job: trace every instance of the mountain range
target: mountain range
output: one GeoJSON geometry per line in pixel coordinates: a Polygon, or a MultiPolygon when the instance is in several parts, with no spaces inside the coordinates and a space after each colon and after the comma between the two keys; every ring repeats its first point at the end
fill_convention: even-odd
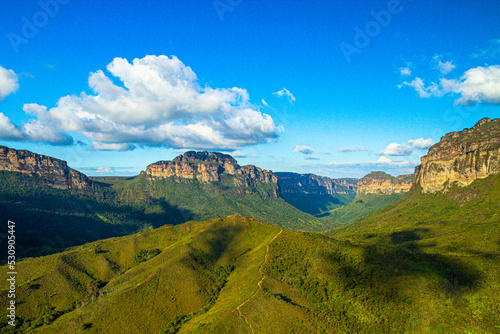
{"type": "MultiPolygon", "coordinates": [[[[371,173],[360,180],[346,179],[335,180],[310,174],[275,173],[252,166],[239,166],[236,160],[226,154],[189,151],[171,161],[160,161],[149,165],[144,172],[134,178],[90,178],[70,168],[63,161],[29,152],[0,147],[0,206],[2,219],[14,220],[19,228],[16,235],[23,260],[17,264],[18,276],[17,306],[18,326],[10,328],[4,318],[0,324],[3,332],[40,333],[500,333],[500,291],[500,119],[483,119],[473,128],[445,135],[421,160],[413,175],[394,177],[381,172],[371,173]]],[[[7,308],[7,290],[1,290],[0,307],[7,308]]]]}

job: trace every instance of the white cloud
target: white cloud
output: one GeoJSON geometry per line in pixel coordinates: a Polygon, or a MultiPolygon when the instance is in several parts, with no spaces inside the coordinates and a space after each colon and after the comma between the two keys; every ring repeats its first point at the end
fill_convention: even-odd
{"type": "Polygon", "coordinates": [[[271,108],[269,104],[263,99],[262,100],[262,104],[267,107],[270,108],[271,108]]]}
{"type": "Polygon", "coordinates": [[[398,84],[398,88],[402,88],[404,86],[408,86],[414,88],[418,93],[420,97],[424,98],[428,98],[432,95],[432,91],[437,93],[437,85],[433,82],[431,86],[427,87],[426,88],[424,82],[421,78],[417,77],[415,79],[410,82],[403,82],[403,84],[399,85],[398,84]]]}
{"type": "Polygon", "coordinates": [[[443,75],[447,74],[453,70],[454,68],[455,70],[456,65],[454,65],[452,61],[448,61],[442,62],[439,55],[435,55],[433,58],[434,62],[436,63],[435,68],[436,69],[440,71],[443,75]]]}
{"type": "Polygon", "coordinates": [[[313,148],[306,146],[297,145],[293,152],[295,153],[299,152],[305,154],[312,154],[315,150],[313,148]]]}
{"type": "MultiPolygon", "coordinates": [[[[379,155],[386,156],[384,155],[393,156],[408,156],[412,154],[414,150],[420,150],[427,149],[435,143],[431,138],[426,139],[422,138],[417,139],[412,139],[408,141],[408,145],[404,144],[393,143],[389,144],[386,148],[379,153],[379,155]]],[[[382,159],[386,157],[382,157],[380,158],[382,159]]]]}
{"type": "Polygon", "coordinates": [[[422,138],[418,138],[420,139],[409,140],[408,143],[410,146],[416,149],[427,149],[436,143],[430,138],[426,139],[422,138]]]}
{"type": "Polygon", "coordinates": [[[8,95],[17,91],[19,87],[17,74],[12,70],[10,69],[5,69],[4,67],[0,66],[0,101],[1,101],[8,95]]]}
{"type": "Polygon", "coordinates": [[[401,76],[410,76],[412,72],[410,68],[408,67],[402,67],[399,69],[400,71],[401,76]]]}
{"type": "Polygon", "coordinates": [[[434,83],[426,88],[422,79],[418,78],[409,83],[405,82],[397,87],[401,87],[404,85],[413,87],[419,93],[420,97],[427,98],[433,96],[439,97],[449,93],[462,95],[461,97],[455,100],[455,104],[471,105],[477,103],[500,104],[500,65],[493,65],[486,67],[478,67],[467,70],[459,79],[449,79],[441,78],[439,85],[434,83]]]}
{"type": "Polygon", "coordinates": [[[441,84],[443,92],[447,93],[449,92],[462,95],[461,97],[455,101],[455,104],[472,104],[482,102],[492,104],[500,104],[500,65],[492,65],[488,67],[481,67],[481,66],[467,70],[459,80],[451,79],[452,80],[442,79],[441,84]]]}
{"type": "Polygon", "coordinates": [[[406,156],[410,155],[413,151],[413,148],[405,144],[391,143],[385,149],[380,152],[379,151],[379,155],[400,156],[406,156]]]}
{"type": "Polygon", "coordinates": [[[303,156],[305,160],[320,160],[317,156],[311,155],[305,155],[303,156]]]}
{"type": "Polygon", "coordinates": [[[163,146],[175,148],[216,149],[234,149],[248,145],[266,142],[277,137],[278,129],[269,115],[261,113],[256,106],[250,103],[248,91],[240,88],[221,88],[201,87],[195,74],[190,67],[186,66],[176,56],[147,56],[140,59],[136,58],[130,63],[124,58],[116,58],[106,67],[110,74],[121,81],[123,86],[116,85],[103,71],[99,70],[89,75],[88,84],[96,95],[88,95],[84,92],[60,98],[56,107],[51,109],[35,104],[26,104],[23,109],[37,118],[24,126],[27,134],[30,130],[37,137],[42,138],[41,131],[52,132],[48,142],[67,140],[71,132],[80,134],[92,140],[92,147],[97,150],[128,150],[140,146],[163,146]]]}
{"type": "Polygon", "coordinates": [[[377,161],[377,163],[391,163],[392,161],[392,160],[384,156],[381,156],[377,161]]]}
{"type": "Polygon", "coordinates": [[[294,96],[288,89],[284,88],[283,89],[277,92],[273,93],[275,95],[279,97],[286,96],[289,102],[291,103],[297,100],[296,99],[294,96]]]}
{"type": "Polygon", "coordinates": [[[344,147],[339,149],[339,152],[345,153],[350,152],[366,151],[368,150],[364,147],[360,146],[359,147],[353,148],[348,147],[344,147]]]}
{"type": "Polygon", "coordinates": [[[21,141],[25,140],[25,135],[22,128],[19,127],[13,124],[9,118],[2,113],[0,111],[0,139],[5,140],[17,140],[21,141]]]}

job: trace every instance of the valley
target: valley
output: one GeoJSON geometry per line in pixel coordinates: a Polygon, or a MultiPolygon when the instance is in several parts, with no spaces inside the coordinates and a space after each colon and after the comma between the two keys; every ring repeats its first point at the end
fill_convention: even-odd
{"type": "MultiPolygon", "coordinates": [[[[0,159],[0,205],[3,219],[15,220],[21,260],[17,265],[17,325],[14,329],[3,318],[0,328],[5,333],[474,333],[498,333],[500,308],[500,179],[498,154],[500,133],[500,119],[480,121],[474,128],[447,135],[430,149],[415,174],[395,177],[382,172],[373,172],[360,179],[332,179],[311,174],[275,173],[251,165],[240,166],[234,158],[220,153],[189,151],[172,160],[150,164],[141,174],[134,177],[88,177],[71,169],[62,161],[28,152],[3,149],[0,159]]],[[[7,308],[7,290],[1,290],[0,307],[7,308]]]]}

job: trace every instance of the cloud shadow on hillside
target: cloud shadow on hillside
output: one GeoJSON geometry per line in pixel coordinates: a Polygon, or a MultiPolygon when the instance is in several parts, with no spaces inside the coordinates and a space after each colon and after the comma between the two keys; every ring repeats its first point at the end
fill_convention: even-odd
{"type": "MultiPolygon", "coordinates": [[[[424,246],[417,244],[430,230],[422,228],[412,229],[413,230],[394,232],[388,236],[392,245],[375,245],[353,246],[363,248],[362,264],[355,265],[344,262],[340,270],[344,286],[349,289],[362,288],[378,298],[395,301],[405,299],[402,289],[415,289],[407,285],[409,281],[419,277],[437,283],[432,286],[448,294],[459,295],[471,289],[475,289],[483,277],[480,271],[464,263],[460,259],[444,255],[427,253],[422,250],[429,245],[424,246]]],[[[333,254],[329,260],[339,262],[339,257],[333,254]]]]}

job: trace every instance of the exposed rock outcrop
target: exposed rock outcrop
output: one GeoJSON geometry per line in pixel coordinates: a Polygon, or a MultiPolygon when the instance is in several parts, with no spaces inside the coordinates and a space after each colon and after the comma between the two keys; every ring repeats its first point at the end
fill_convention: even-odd
{"type": "Polygon", "coordinates": [[[17,150],[0,145],[0,171],[20,172],[27,175],[39,177],[38,183],[44,184],[61,189],[88,190],[92,189],[92,182],[83,174],[67,166],[67,162],[49,156],[41,155],[25,150],[17,150]]]}
{"type": "Polygon", "coordinates": [[[153,178],[171,178],[179,182],[186,180],[196,180],[202,184],[221,182],[226,176],[239,193],[248,193],[253,192],[255,188],[266,185],[264,192],[265,192],[271,197],[278,198],[280,193],[277,177],[272,172],[250,165],[244,166],[240,166],[234,158],[229,155],[215,152],[201,152],[189,151],[175,158],[171,161],[161,161],[148,165],[145,174],[153,178]]]}
{"type": "Polygon", "coordinates": [[[313,174],[302,174],[287,172],[276,172],[282,193],[289,193],[293,194],[300,193],[306,194],[325,195],[348,194],[355,195],[357,190],[357,184],[358,180],[353,178],[333,179],[313,174]]]}
{"type": "Polygon", "coordinates": [[[414,182],[422,187],[424,193],[433,193],[439,191],[446,190],[446,187],[455,184],[462,187],[467,186],[475,180],[485,178],[490,175],[500,173],[500,119],[493,120],[486,118],[479,121],[472,129],[466,129],[462,131],[449,133],[442,137],[440,142],[431,147],[427,155],[421,158],[421,165],[416,167],[414,182]]]}
{"type": "Polygon", "coordinates": [[[359,180],[358,185],[357,195],[374,194],[388,195],[405,193],[409,191],[412,186],[414,177],[413,174],[409,175],[403,175],[396,177],[389,175],[384,172],[378,171],[376,172],[372,172],[359,180]]]}

